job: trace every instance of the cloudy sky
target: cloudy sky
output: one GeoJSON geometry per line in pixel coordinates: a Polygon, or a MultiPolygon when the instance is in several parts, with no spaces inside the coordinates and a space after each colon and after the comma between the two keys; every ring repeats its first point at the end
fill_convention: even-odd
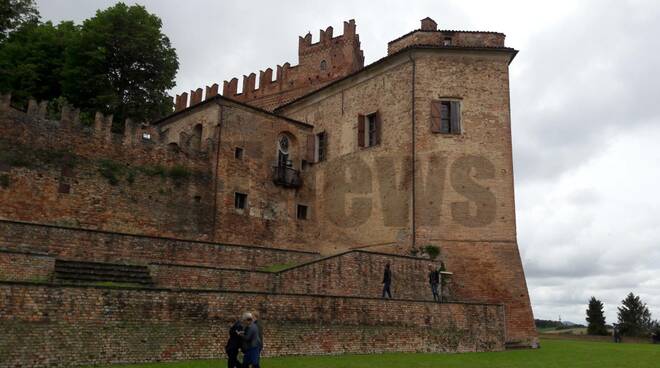
{"type": "MultiPolygon", "coordinates": [[[[289,62],[297,64],[297,37],[311,31],[316,43],[319,29],[332,25],[340,35],[343,21],[355,18],[367,64],[385,56],[387,42],[419,26],[419,20],[430,15],[442,29],[488,30],[506,33],[508,46],[521,50],[511,66],[511,84],[518,237],[536,318],[568,320],[583,323],[587,299],[593,295],[604,301],[608,323],[616,320],[616,307],[629,291],[639,294],[648,303],[655,318],[660,319],[660,160],[660,4],[657,0],[505,1],[476,0],[382,1],[315,1],[141,0],[140,4],[163,19],[164,30],[179,53],[180,67],[175,94],[189,90],[289,62]]],[[[79,22],[116,2],[109,0],[37,0],[44,20],[73,20],[79,22]]]]}

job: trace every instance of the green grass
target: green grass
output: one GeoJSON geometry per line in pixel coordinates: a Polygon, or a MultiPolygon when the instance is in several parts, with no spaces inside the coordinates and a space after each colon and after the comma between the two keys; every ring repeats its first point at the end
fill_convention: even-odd
{"type": "MultiPolygon", "coordinates": [[[[541,349],[533,350],[518,350],[488,353],[442,354],[405,354],[399,353],[371,355],[356,355],[274,358],[262,359],[262,366],[268,368],[365,368],[369,367],[388,368],[428,368],[432,367],[455,368],[558,368],[562,367],[581,368],[608,368],[631,367],[641,368],[650,367],[657,368],[660,364],[660,345],[642,344],[618,344],[599,342],[564,340],[547,340],[543,339],[541,349]]],[[[137,368],[215,368],[227,365],[222,359],[212,361],[200,361],[131,365],[113,365],[112,368],[126,367],[137,368]]]]}

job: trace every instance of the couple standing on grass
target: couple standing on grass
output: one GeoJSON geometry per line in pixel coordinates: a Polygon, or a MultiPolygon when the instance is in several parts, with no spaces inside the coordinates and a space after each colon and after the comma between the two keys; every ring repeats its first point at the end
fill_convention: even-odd
{"type": "Polygon", "coordinates": [[[263,329],[258,317],[257,312],[246,312],[229,328],[229,339],[225,348],[228,358],[228,368],[260,368],[260,355],[263,349],[263,329]],[[243,352],[243,362],[238,361],[239,350],[243,352]]]}

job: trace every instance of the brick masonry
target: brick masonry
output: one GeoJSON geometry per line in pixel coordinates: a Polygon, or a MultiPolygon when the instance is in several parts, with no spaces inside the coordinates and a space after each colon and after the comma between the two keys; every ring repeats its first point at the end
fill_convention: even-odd
{"type": "Polygon", "coordinates": [[[41,282],[51,281],[55,263],[55,258],[46,254],[5,249],[0,246],[0,280],[9,281],[18,281],[41,282]]]}
{"type": "Polygon", "coordinates": [[[123,136],[110,132],[111,118],[98,114],[90,127],[81,123],[76,111],[65,107],[59,120],[46,119],[46,104],[31,101],[26,112],[11,107],[9,95],[0,97],[0,247],[8,251],[0,254],[6,280],[40,280],[54,258],[149,265],[159,285],[179,289],[195,288],[207,291],[126,290],[7,284],[3,301],[12,307],[2,321],[42,321],[69,308],[79,329],[56,318],[41,331],[61,331],[63,341],[83,341],[74,349],[54,349],[51,341],[42,341],[25,322],[5,326],[54,355],[24,352],[16,340],[5,340],[4,351],[13,351],[11,358],[56,365],[97,359],[80,356],[87,349],[102,362],[200,358],[219,350],[229,317],[257,304],[272,325],[273,354],[391,351],[450,351],[499,350],[504,342],[536,347],[536,333],[516,237],[508,69],[516,51],[504,46],[504,35],[491,32],[437,31],[437,25],[427,17],[419,29],[389,43],[388,56],[364,68],[354,23],[346,23],[343,36],[333,38],[331,28],[322,32],[320,43],[311,43],[311,36],[299,39],[300,66],[283,65],[275,82],[268,84],[269,71],[263,72],[257,89],[254,75],[246,76],[244,93],[236,95],[236,79],[227,83],[225,96],[217,95],[218,85],[192,92],[190,108],[187,95],[178,97],[176,113],[151,125],[126,122],[123,136]],[[448,270],[452,271],[451,298],[478,304],[436,305],[420,301],[384,301],[354,298],[380,295],[382,265],[389,260],[395,271],[394,296],[408,299],[429,300],[425,260],[404,257],[427,244],[438,246],[448,270]],[[461,134],[438,134],[431,131],[431,102],[446,99],[460,103],[461,134]],[[302,186],[288,188],[274,182],[272,175],[281,137],[288,138],[290,167],[300,175],[302,186]],[[358,143],[358,116],[378,112],[382,138],[377,146],[362,148],[358,143]],[[328,144],[325,161],[314,162],[314,134],[325,131],[328,144]],[[446,331],[445,323],[472,325],[448,342],[434,328],[446,331]],[[154,325],[156,340],[134,326],[137,314],[154,325]],[[407,312],[429,316],[422,333],[413,321],[402,321],[407,312]],[[172,337],[202,347],[217,346],[217,350],[181,350],[172,337]],[[106,310],[110,319],[106,335],[98,336],[99,312],[106,310]],[[277,273],[259,272],[265,266],[301,264],[277,273]],[[220,335],[209,325],[208,311],[224,323],[220,335]],[[247,194],[246,209],[234,208],[236,192],[247,194]],[[297,219],[296,206],[308,205],[308,217],[297,219]],[[353,249],[369,250],[320,259],[320,255],[338,254],[353,249]],[[320,74],[322,62],[338,68],[320,74]],[[266,292],[306,293],[310,296],[271,294],[266,292]],[[499,312],[474,316],[493,307],[499,312]],[[243,150],[242,158],[235,157],[236,147],[243,150]],[[365,343],[376,339],[373,350],[365,343]],[[102,341],[97,347],[87,341],[102,341]]]}
{"type": "Polygon", "coordinates": [[[0,247],[11,250],[46,253],[59,259],[119,263],[137,264],[162,263],[174,263],[215,267],[238,268],[253,270],[276,264],[302,263],[319,257],[318,253],[288,250],[273,248],[214,243],[118,233],[97,230],[77,229],[58,226],[46,225],[0,220],[0,247]]]}
{"type": "Polygon", "coordinates": [[[0,282],[0,367],[59,367],[98,364],[219,358],[223,356],[227,330],[235,317],[245,310],[257,310],[264,325],[265,355],[327,354],[340,352],[355,353],[373,353],[397,351],[421,352],[503,351],[504,343],[502,306],[490,304],[443,304],[394,300],[385,302],[375,299],[259,293],[242,293],[184,290],[179,291],[101,288],[97,287],[69,287],[0,282]]]}
{"type": "MultiPolygon", "coordinates": [[[[171,264],[150,264],[151,273],[157,286],[171,288],[191,288],[288,293],[307,295],[322,295],[364,297],[381,297],[383,271],[386,263],[390,263],[393,274],[392,292],[395,298],[409,300],[433,300],[428,281],[428,265],[438,266],[438,263],[427,259],[376,253],[356,250],[295,265],[279,271],[267,272],[266,271],[171,264]]],[[[445,300],[461,300],[454,297],[451,275],[445,275],[447,286],[444,291],[445,300]]]]}

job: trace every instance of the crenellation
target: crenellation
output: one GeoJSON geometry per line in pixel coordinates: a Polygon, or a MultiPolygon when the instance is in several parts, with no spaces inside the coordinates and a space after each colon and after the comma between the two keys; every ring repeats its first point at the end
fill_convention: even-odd
{"type": "Polygon", "coordinates": [[[104,114],[100,112],[96,112],[94,121],[93,126],[94,134],[99,137],[106,142],[111,140],[112,133],[113,115],[104,116],[104,114]]]}
{"type": "MultiPolygon", "coordinates": [[[[272,67],[259,72],[259,82],[257,87],[255,72],[243,76],[242,92],[238,93],[237,79],[233,78],[223,84],[223,96],[249,103],[257,107],[273,110],[280,105],[330,82],[359,70],[364,64],[364,57],[360,46],[359,37],[356,33],[355,20],[344,22],[344,35],[333,37],[333,26],[320,30],[320,39],[317,43],[312,43],[312,34],[308,32],[305,36],[300,36],[298,48],[299,63],[293,66],[288,62],[277,66],[275,80],[272,79],[272,67]]],[[[176,111],[182,110],[182,104],[176,104],[176,111]]],[[[195,104],[191,102],[190,106],[195,104]]]]}
{"type": "Polygon", "coordinates": [[[65,103],[61,105],[61,112],[60,127],[67,130],[76,129],[80,127],[80,109],[75,108],[68,104],[65,103]]]}
{"type": "Polygon", "coordinates": [[[123,143],[125,145],[131,145],[135,143],[136,141],[138,130],[138,125],[131,119],[126,119],[124,124],[123,143]]]}
{"type": "Polygon", "coordinates": [[[256,81],[256,74],[251,72],[248,76],[244,75],[243,78],[242,90],[241,94],[246,95],[255,91],[256,81]]]}
{"type": "Polygon", "coordinates": [[[343,36],[349,39],[355,36],[357,36],[356,31],[356,24],[354,19],[352,19],[348,21],[344,21],[343,26],[343,36]]]}
{"type": "Polygon", "coordinates": [[[320,34],[319,43],[323,44],[327,44],[328,43],[332,40],[333,36],[333,26],[328,26],[324,32],[324,30],[320,30],[320,34]]]}
{"type": "Polygon", "coordinates": [[[269,87],[272,82],[273,84],[272,77],[273,70],[272,68],[268,68],[264,71],[260,71],[259,82],[259,89],[263,89],[269,87]]]}
{"type": "Polygon", "coordinates": [[[193,106],[201,102],[202,102],[203,92],[202,88],[199,88],[195,90],[190,92],[191,95],[190,102],[189,106],[193,106]]]}
{"type": "Polygon", "coordinates": [[[214,83],[214,84],[210,86],[206,86],[205,95],[205,96],[204,100],[208,100],[215,96],[219,94],[219,85],[216,83],[214,83]]]}

